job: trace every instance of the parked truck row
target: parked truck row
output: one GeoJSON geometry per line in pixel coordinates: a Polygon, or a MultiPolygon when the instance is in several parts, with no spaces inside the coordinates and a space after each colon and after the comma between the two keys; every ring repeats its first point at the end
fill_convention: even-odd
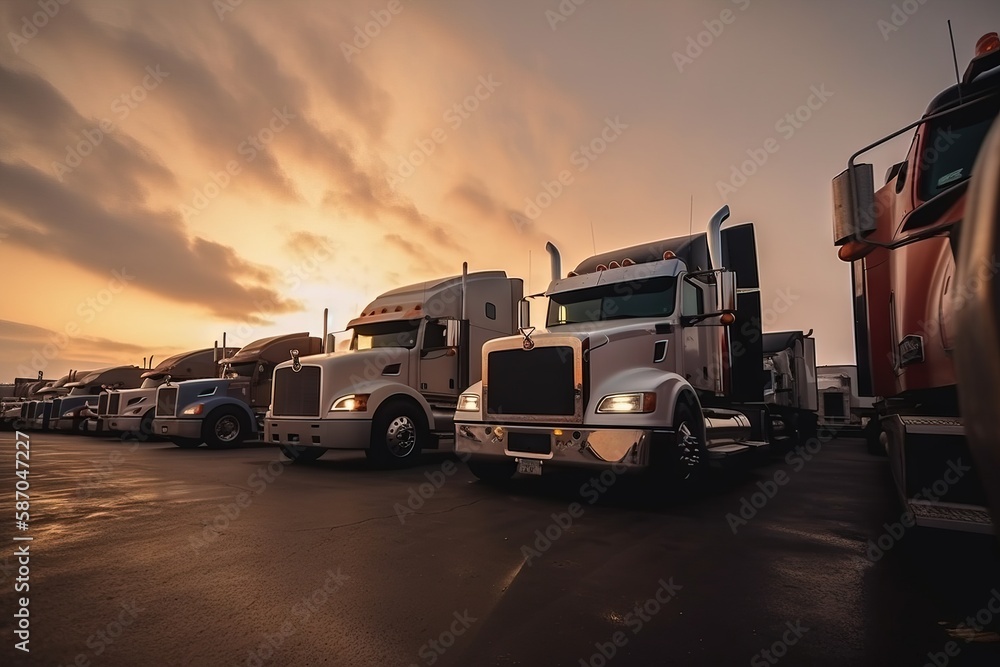
{"type": "MultiPolygon", "coordinates": [[[[644,472],[658,482],[681,483],[697,479],[707,468],[751,463],[816,437],[820,398],[813,331],[763,332],[755,227],[752,223],[724,226],[731,212],[724,206],[710,221],[706,231],[596,254],[563,274],[561,252],[550,242],[551,280],[543,293],[525,296],[523,281],[500,271],[468,272],[395,289],[377,297],[337,335],[298,333],[262,339],[238,349],[203,349],[172,357],[155,368],[119,367],[26,382],[3,392],[4,420],[34,428],[137,433],[169,439],[180,447],[224,446],[261,438],[297,462],[313,461],[332,449],[357,449],[379,466],[405,466],[426,450],[456,450],[479,479],[494,481],[573,468],[644,472]],[[536,330],[531,323],[531,302],[545,306],[544,327],[536,330]]],[[[937,95],[918,121],[856,152],[834,182],[834,230],[840,258],[851,263],[857,367],[845,391],[875,397],[865,428],[870,448],[887,453],[900,498],[918,525],[987,532],[993,530],[976,470],[931,497],[926,492],[956,462],[971,461],[960,410],[960,388],[953,358],[963,291],[955,258],[973,166],[1000,107],[1000,38],[993,32],[982,39],[962,81],[937,95]],[[911,130],[915,131],[906,159],[888,169],[883,187],[875,191],[872,165],[858,162],[863,153],[911,130]]],[[[823,412],[827,419],[851,424],[857,408],[841,386],[825,381],[823,412]]]]}

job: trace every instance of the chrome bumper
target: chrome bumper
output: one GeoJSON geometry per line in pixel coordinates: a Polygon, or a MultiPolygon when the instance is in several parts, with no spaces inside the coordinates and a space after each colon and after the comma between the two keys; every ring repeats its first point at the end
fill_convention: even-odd
{"type": "Polygon", "coordinates": [[[160,435],[166,437],[201,438],[202,420],[199,419],[155,418],[153,422],[153,434],[160,435]]]}
{"type": "Polygon", "coordinates": [[[371,420],[314,419],[310,420],[281,418],[265,418],[265,442],[276,445],[290,444],[320,447],[330,449],[368,449],[371,437],[371,420]]]}
{"type": "Polygon", "coordinates": [[[614,428],[595,428],[537,425],[494,425],[482,423],[458,423],[456,425],[456,453],[474,460],[489,460],[532,459],[544,461],[544,465],[605,469],[614,466],[616,470],[626,469],[638,471],[648,467],[652,442],[673,439],[673,432],[665,430],[614,428]],[[535,443],[544,443],[544,436],[548,437],[548,448],[534,447],[535,451],[529,451],[517,442],[521,434],[536,436],[535,443]]]}

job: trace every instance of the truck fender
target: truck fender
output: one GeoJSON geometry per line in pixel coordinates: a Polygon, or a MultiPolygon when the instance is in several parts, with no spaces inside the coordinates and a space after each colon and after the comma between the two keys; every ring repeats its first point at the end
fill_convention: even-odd
{"type": "Polygon", "coordinates": [[[682,376],[674,372],[649,368],[627,369],[612,375],[591,390],[591,418],[596,418],[597,403],[603,396],[621,392],[643,391],[657,393],[657,404],[655,413],[639,417],[645,417],[662,427],[669,427],[673,424],[675,408],[679,400],[686,400],[696,414],[700,414],[701,406],[696,393],[691,384],[682,376]]]}
{"type": "Polygon", "coordinates": [[[257,422],[256,417],[247,404],[236,399],[226,396],[217,396],[197,400],[182,407],[178,407],[177,414],[179,419],[186,419],[191,417],[181,415],[182,410],[193,403],[202,403],[204,407],[202,414],[197,416],[199,419],[204,420],[214,409],[224,406],[229,406],[234,407],[243,412],[249,421],[254,433],[257,431],[257,422]]]}
{"type": "Polygon", "coordinates": [[[422,395],[413,388],[398,382],[386,382],[375,380],[358,384],[354,389],[354,393],[363,394],[369,394],[367,415],[369,419],[373,418],[381,405],[394,398],[405,397],[410,399],[418,405],[425,415],[426,423],[432,431],[435,427],[435,421],[430,406],[422,395]]]}

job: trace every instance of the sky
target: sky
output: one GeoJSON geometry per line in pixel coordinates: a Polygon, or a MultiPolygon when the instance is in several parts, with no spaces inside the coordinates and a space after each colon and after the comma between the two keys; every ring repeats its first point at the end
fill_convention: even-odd
{"type": "MultiPolygon", "coordinates": [[[[0,4],[0,158],[0,379],[127,363],[212,345],[225,331],[230,345],[295,331],[321,332],[323,308],[330,309],[330,331],[340,329],[380,292],[469,269],[503,269],[542,292],[550,276],[545,241],[560,247],[565,269],[598,252],[703,230],[713,212],[728,203],[732,222],[756,222],[766,331],[815,330],[819,364],[853,364],[849,272],[832,246],[830,180],[845,168],[850,153],[917,119],[936,92],[955,82],[947,22],[952,20],[960,70],[964,70],[982,33],[1000,30],[1000,4],[992,0],[821,1],[709,0],[330,0],[186,0],[167,3],[93,0],[16,0],[0,4]]],[[[908,135],[871,155],[877,175],[904,156],[908,135]]]]}

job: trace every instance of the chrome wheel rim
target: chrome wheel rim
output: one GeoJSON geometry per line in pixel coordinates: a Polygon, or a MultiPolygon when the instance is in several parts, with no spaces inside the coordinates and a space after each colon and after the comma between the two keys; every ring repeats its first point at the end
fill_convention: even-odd
{"type": "Polygon", "coordinates": [[[386,432],[386,443],[389,453],[396,458],[403,458],[411,454],[415,448],[416,442],[416,426],[413,420],[406,416],[399,416],[392,420],[389,425],[386,432]]]}
{"type": "Polygon", "coordinates": [[[678,452],[681,468],[684,474],[684,479],[687,479],[701,465],[701,453],[698,438],[691,430],[687,422],[682,422],[677,430],[678,436],[678,452]]]}
{"type": "Polygon", "coordinates": [[[214,429],[215,436],[222,442],[231,442],[238,437],[240,429],[238,420],[232,416],[226,416],[216,422],[214,429]]]}

